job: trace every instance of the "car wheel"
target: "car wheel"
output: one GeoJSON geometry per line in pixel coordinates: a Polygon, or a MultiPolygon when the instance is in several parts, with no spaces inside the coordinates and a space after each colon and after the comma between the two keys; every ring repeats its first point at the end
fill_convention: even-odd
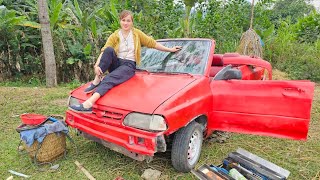
{"type": "Polygon", "coordinates": [[[180,172],[188,172],[195,167],[195,166],[198,161],[200,156],[203,139],[203,126],[196,122],[192,122],[187,126],[183,128],[182,128],[175,134],[172,146],[171,159],[173,167],[180,172]]]}

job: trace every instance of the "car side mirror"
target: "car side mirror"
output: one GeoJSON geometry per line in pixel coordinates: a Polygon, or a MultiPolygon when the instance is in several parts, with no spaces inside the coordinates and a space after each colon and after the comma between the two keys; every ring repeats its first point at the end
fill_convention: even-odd
{"type": "Polygon", "coordinates": [[[232,67],[233,66],[229,65],[227,66],[217,73],[215,77],[214,76],[213,80],[223,80],[238,79],[242,79],[242,72],[240,70],[236,69],[232,69],[232,67]]]}

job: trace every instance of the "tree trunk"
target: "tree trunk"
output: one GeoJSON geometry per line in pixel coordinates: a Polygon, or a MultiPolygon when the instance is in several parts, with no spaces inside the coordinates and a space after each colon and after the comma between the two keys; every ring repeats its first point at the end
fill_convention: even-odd
{"type": "Polygon", "coordinates": [[[184,7],[186,8],[186,16],[185,23],[186,21],[185,26],[185,37],[189,37],[187,38],[191,37],[190,28],[191,30],[190,23],[190,16],[191,8],[193,7],[188,6],[184,7]]]}
{"type": "Polygon", "coordinates": [[[196,0],[184,0],[185,8],[186,16],[185,20],[185,24],[184,37],[191,37],[191,33],[190,30],[191,32],[190,21],[190,12],[192,8],[195,4],[198,1],[196,0]]]}
{"type": "Polygon", "coordinates": [[[53,87],[57,86],[56,65],[52,40],[49,17],[48,12],[48,8],[46,0],[38,0],[38,14],[41,26],[42,43],[45,61],[46,86],[49,87],[53,87]]]}

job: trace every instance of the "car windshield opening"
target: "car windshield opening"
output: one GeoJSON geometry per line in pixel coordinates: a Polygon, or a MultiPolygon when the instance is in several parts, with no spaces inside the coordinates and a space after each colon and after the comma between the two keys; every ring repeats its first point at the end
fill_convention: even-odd
{"type": "Polygon", "coordinates": [[[140,65],[137,68],[146,70],[153,73],[161,72],[174,73],[202,74],[203,74],[205,68],[207,63],[211,44],[210,40],[169,40],[167,41],[160,41],[161,44],[167,47],[182,46],[181,50],[174,53],[160,51],[155,49],[147,48],[143,48],[141,54],[142,57],[140,65]]]}

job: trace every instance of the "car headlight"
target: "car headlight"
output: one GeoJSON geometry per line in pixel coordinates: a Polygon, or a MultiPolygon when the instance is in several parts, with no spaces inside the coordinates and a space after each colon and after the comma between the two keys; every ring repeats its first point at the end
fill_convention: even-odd
{"type": "Polygon", "coordinates": [[[80,105],[81,104],[79,100],[71,96],[69,96],[68,102],[68,106],[80,105]]]}
{"type": "Polygon", "coordinates": [[[124,120],[124,125],[133,127],[146,130],[163,131],[167,129],[167,126],[165,121],[163,117],[159,115],[155,115],[136,113],[131,113],[127,115],[124,120]]]}

